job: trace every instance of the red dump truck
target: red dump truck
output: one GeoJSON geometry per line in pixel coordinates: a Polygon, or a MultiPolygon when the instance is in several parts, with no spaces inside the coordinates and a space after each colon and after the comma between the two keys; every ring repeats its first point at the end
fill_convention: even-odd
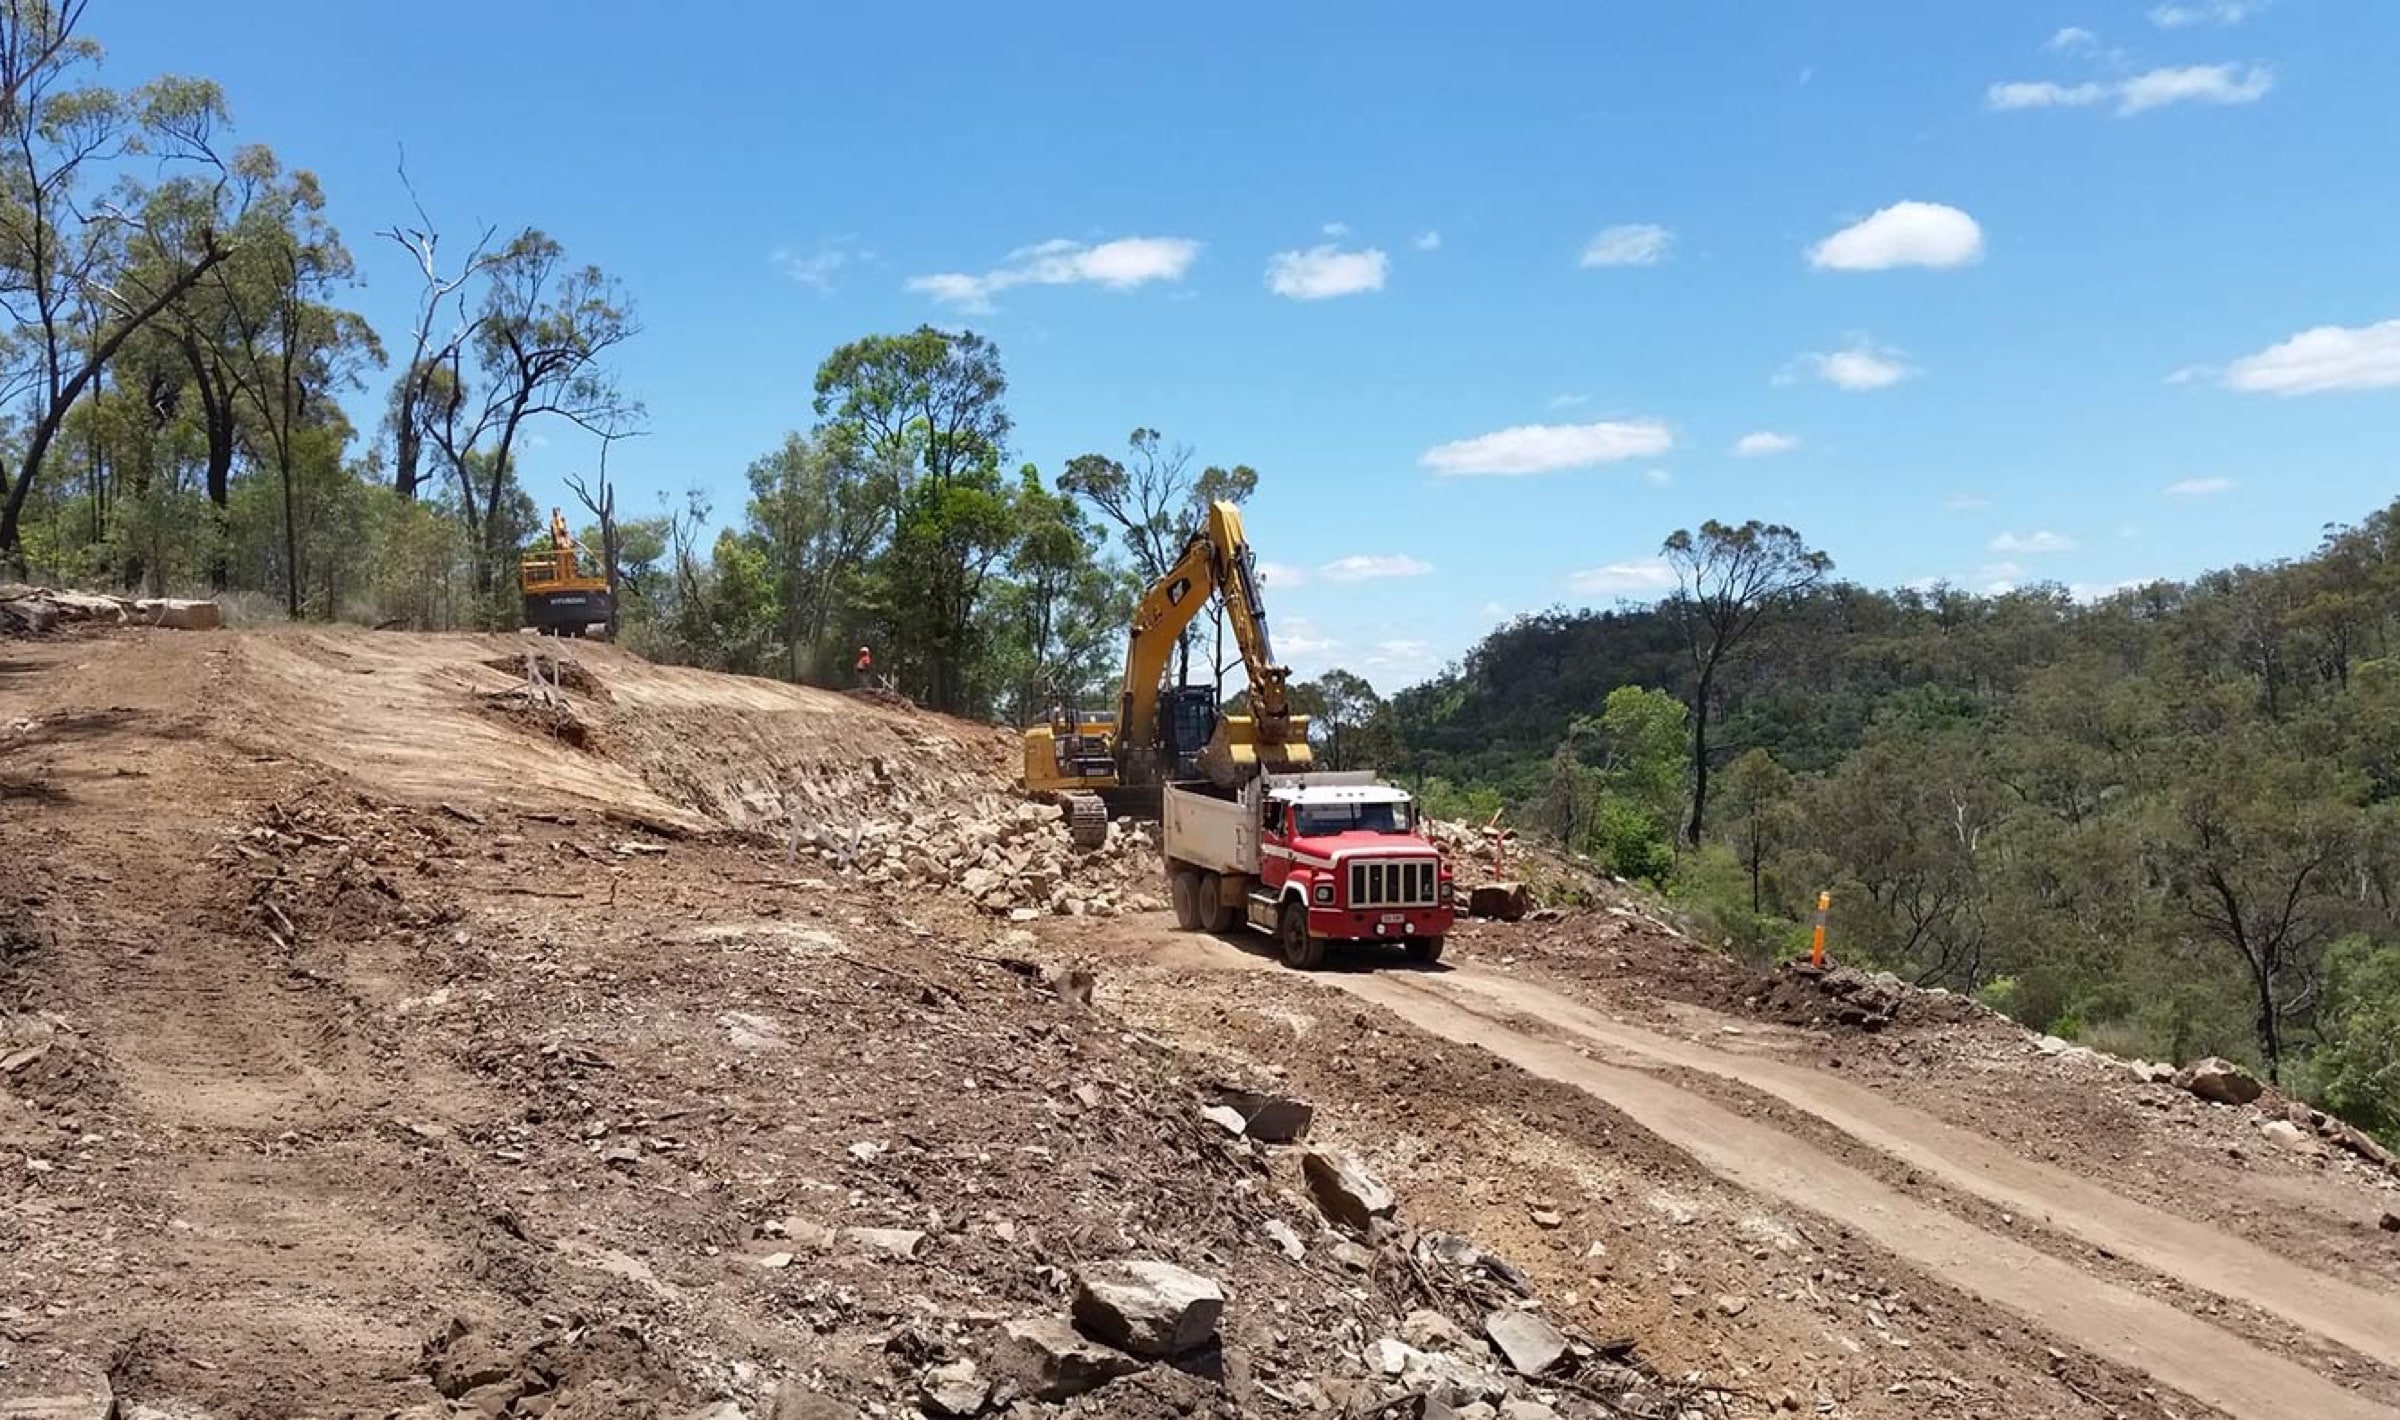
{"type": "Polygon", "coordinates": [[[1319,967],[1333,942],[1378,942],[1402,945],[1413,962],[1437,962],[1453,920],[1451,870],[1419,830],[1415,804],[1405,791],[1379,782],[1370,771],[1259,775],[1237,791],[1204,782],[1167,785],[1162,796],[1163,847],[1169,893],[1178,924],[1183,930],[1227,931],[1238,923],[1277,936],[1285,963],[1301,970],[1319,967]]]}

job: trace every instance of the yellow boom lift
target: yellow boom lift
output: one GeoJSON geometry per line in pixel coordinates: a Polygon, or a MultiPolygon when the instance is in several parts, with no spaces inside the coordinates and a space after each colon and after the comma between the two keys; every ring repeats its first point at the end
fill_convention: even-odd
{"type": "Polygon", "coordinates": [[[1259,774],[1302,772],[1311,766],[1306,717],[1292,713],[1288,695],[1289,670],[1274,662],[1256,570],[1238,507],[1220,500],[1211,506],[1205,528],[1191,539],[1175,566],[1146,591],[1134,613],[1119,704],[1113,715],[1057,706],[1047,722],[1023,732],[1023,777],[1027,791],[1061,802],[1076,842],[1092,847],[1104,840],[1108,814],[1155,817],[1163,783],[1203,775],[1224,787],[1237,787],[1259,774]],[[1221,715],[1213,685],[1164,686],[1177,640],[1213,597],[1221,599],[1249,681],[1248,714],[1221,715]]]}

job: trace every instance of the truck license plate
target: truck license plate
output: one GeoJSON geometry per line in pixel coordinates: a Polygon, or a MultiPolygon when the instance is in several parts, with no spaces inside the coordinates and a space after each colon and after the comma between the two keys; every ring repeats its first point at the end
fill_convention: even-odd
{"type": "Polygon", "coordinates": [[[1379,920],[1385,925],[1402,924],[1405,920],[1405,915],[1400,913],[1384,913],[1379,920]]]}

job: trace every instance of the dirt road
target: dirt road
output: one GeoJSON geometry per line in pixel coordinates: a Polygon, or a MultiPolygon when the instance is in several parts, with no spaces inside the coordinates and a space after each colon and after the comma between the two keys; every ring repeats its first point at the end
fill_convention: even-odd
{"type": "MultiPolygon", "coordinates": [[[[2223,1297],[2278,1318],[2300,1333],[2387,1367],[2400,1367],[2400,1298],[2324,1275],[2218,1230],[2168,1213],[1856,1085],[1739,1047],[1724,1049],[1612,1018],[1519,975],[1472,963],[1439,972],[1361,969],[1326,971],[1310,981],[1380,1007],[1421,1032],[1484,1051],[1536,1076],[1601,1099],[1732,1185],[1832,1220],[1944,1283],[2022,1317],[2055,1339],[2164,1384],[2240,1420],[2277,1420],[2296,1415],[2392,1419],[2399,1411],[2203,1316],[2223,1297]],[[1916,1197],[1764,1118],[1748,1116],[1702,1090],[1683,1072],[1697,1072],[1759,1091],[1938,1184],[2170,1279],[2173,1301],[2109,1280],[1975,1218],[1916,1197]]],[[[1264,956],[1145,922],[1140,931],[1151,962],[1182,970],[1278,971],[1264,956]]]]}
{"type": "Polygon", "coordinates": [[[1733,1183],[1798,1205],[1857,1230],[1944,1280],[2030,1317],[2063,1339],[2161,1379],[2241,1420],[2276,1420],[2295,1415],[2389,1419],[2398,1414],[2172,1306],[2093,1277],[2021,1243],[1914,1200],[1766,1123],[1745,1118],[1642,1067],[1664,1062],[1751,1083],[1951,1183],[2101,1244],[2205,1290],[2250,1302],[2386,1364],[2400,1358],[2400,1302],[2290,1266],[2257,1249],[2151,1210],[1856,1089],[1612,1022],[1536,985],[1470,969],[1443,974],[1339,972],[1323,979],[1432,1034],[1489,1051],[1524,1069],[1598,1095],[1733,1183]],[[1612,1064],[1593,1057],[1578,1041],[1638,1064],[1612,1064]]]}

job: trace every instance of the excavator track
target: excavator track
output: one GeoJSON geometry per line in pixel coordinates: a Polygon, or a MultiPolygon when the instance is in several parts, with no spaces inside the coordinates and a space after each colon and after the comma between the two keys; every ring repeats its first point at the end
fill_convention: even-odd
{"type": "Polygon", "coordinates": [[[1096,794],[1069,791],[1059,795],[1064,817],[1068,825],[1072,843],[1079,848],[1095,849],[1104,845],[1107,837],[1108,811],[1105,802],[1096,794]]]}

